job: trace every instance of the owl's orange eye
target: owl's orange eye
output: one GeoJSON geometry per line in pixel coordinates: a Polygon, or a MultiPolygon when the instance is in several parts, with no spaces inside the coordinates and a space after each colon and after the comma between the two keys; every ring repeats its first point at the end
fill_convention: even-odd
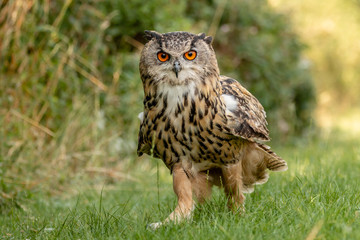
{"type": "Polygon", "coordinates": [[[162,62],[164,62],[168,60],[169,59],[169,55],[168,54],[163,52],[159,52],[157,55],[158,59],[162,62]]]}
{"type": "Polygon", "coordinates": [[[184,58],[188,60],[193,60],[195,59],[197,55],[196,51],[192,50],[189,51],[184,54],[184,58]]]}

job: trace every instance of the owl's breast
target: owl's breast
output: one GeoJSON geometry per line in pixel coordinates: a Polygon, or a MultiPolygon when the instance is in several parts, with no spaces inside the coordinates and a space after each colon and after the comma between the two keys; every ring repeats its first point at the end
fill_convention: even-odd
{"type": "Polygon", "coordinates": [[[170,170],[172,165],[184,158],[195,163],[204,163],[196,165],[206,168],[210,166],[234,163],[238,160],[242,145],[241,140],[230,135],[225,131],[227,119],[225,113],[225,107],[219,99],[216,93],[212,96],[203,92],[195,86],[190,86],[186,88],[176,87],[169,89],[164,88],[156,102],[156,106],[145,112],[139,135],[139,147],[140,145],[140,140],[145,143],[144,153],[153,153],[155,157],[161,158],[170,170]]]}

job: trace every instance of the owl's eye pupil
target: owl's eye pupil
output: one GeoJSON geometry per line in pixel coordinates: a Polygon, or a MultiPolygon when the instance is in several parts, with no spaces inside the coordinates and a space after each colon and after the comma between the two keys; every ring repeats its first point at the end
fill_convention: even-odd
{"type": "Polygon", "coordinates": [[[166,54],[164,53],[162,53],[161,56],[161,58],[165,59],[166,58],[166,54]]]}
{"type": "Polygon", "coordinates": [[[188,55],[190,57],[192,57],[193,53],[191,52],[189,52],[188,55]]]}

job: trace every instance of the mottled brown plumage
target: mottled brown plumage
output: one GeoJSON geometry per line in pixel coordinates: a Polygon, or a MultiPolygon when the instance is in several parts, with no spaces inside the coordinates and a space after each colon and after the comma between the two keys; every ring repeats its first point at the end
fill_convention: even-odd
{"type": "MultiPolygon", "coordinates": [[[[270,140],[267,125],[265,112],[258,100],[235,80],[220,75],[215,54],[211,45],[211,37],[207,37],[203,34],[196,35],[185,32],[177,32],[162,34],[151,31],[146,31],[146,36],[149,41],[143,49],[140,61],[140,72],[144,88],[144,112],[140,114],[141,122],[139,136],[138,155],[145,153],[161,159],[173,174],[174,182],[174,190],[178,198],[178,205],[174,211],[165,221],[178,220],[190,217],[194,206],[193,195],[201,202],[210,195],[212,185],[217,185],[224,188],[229,198],[229,207],[235,210],[242,207],[244,197],[243,192],[250,192],[254,184],[267,182],[268,176],[266,170],[281,171],[287,169],[286,162],[270,150],[268,146],[257,142],[259,140],[266,141],[270,140]]],[[[162,223],[155,223],[151,227],[158,227],[162,223]]]]}

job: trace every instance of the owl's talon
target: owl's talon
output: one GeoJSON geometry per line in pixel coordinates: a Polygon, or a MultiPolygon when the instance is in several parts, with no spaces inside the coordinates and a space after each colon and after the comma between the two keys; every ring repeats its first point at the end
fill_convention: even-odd
{"type": "Polygon", "coordinates": [[[162,224],[162,222],[157,222],[149,224],[148,224],[146,228],[149,230],[155,230],[159,228],[162,224]]]}

